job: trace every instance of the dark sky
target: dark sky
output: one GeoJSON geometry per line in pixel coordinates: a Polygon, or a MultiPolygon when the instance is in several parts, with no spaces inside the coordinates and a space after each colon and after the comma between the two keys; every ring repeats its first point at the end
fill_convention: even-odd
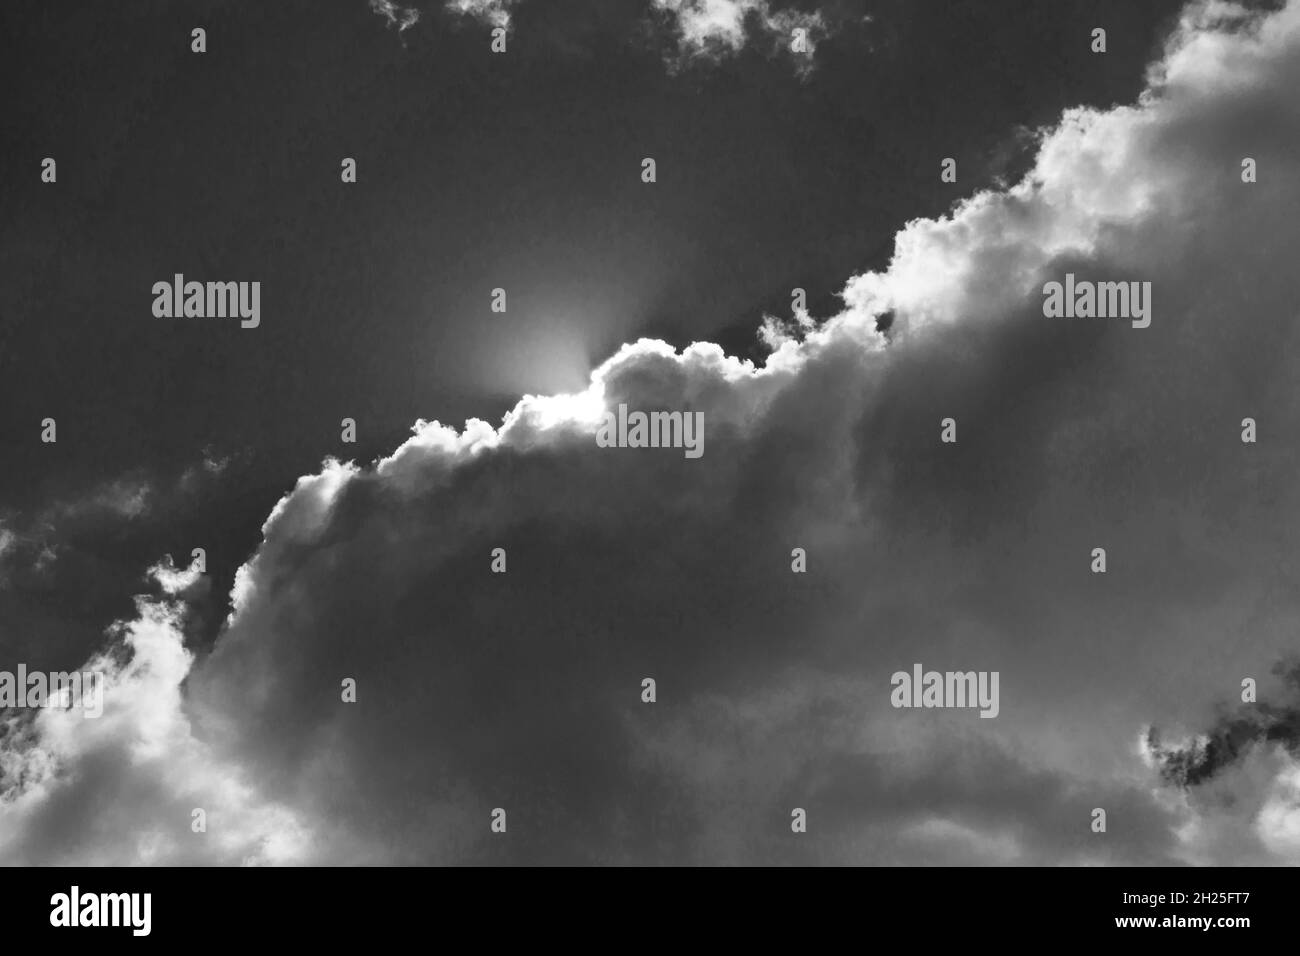
{"type": "Polygon", "coordinates": [[[77,540],[96,559],[75,586],[90,636],[126,606],[122,579],[159,552],[188,553],[191,538],[208,541],[213,571],[225,583],[251,550],[270,504],[327,453],[367,461],[397,445],[417,417],[457,424],[472,415],[495,421],[523,392],[573,391],[618,344],[649,334],[680,346],[704,338],[751,356],[763,310],[787,315],[793,286],[806,288],[814,315],[830,314],[845,276],[887,263],[893,234],[909,218],[932,215],[1025,160],[1018,129],[1047,123],[1069,104],[1107,105],[1132,98],[1177,2],[846,2],[833,11],[842,27],[817,47],[814,71],[801,82],[788,60],[754,44],[735,55],[666,70],[673,35],[643,1],[553,0],[516,7],[507,55],[492,55],[485,24],[433,8],[401,36],[361,0],[185,4],[22,3],[1,10],[10,73],[0,205],[0,279],[8,292],[0,326],[0,433],[7,467],[0,471],[0,501],[25,519],[119,478],[168,484],[209,455],[234,469],[182,516],[152,513],[107,531],[114,544],[77,540]],[[179,271],[188,278],[262,281],[262,326],[154,319],[151,286],[179,271]],[[1103,69],[1089,62],[1088,29],[1104,22],[1110,35],[1103,69]],[[940,184],[936,171],[943,156],[959,159],[959,184],[940,184]],[[39,422],[57,419],[58,445],[39,443],[39,422]],[[340,419],[358,421],[357,445],[339,443],[340,419]],[[40,183],[40,159],[58,160],[58,184],[40,183]],[[339,182],[343,156],[357,158],[358,183],[339,182]],[[190,29],[208,31],[208,53],[190,52],[190,29]],[[640,182],[640,160],[656,158],[658,183],[640,182]],[[490,291],[507,289],[508,313],[490,312],[490,291]]]}
{"type": "MultiPolygon", "coordinates": [[[[1240,627],[1247,572],[1291,547],[1276,527],[1266,549],[1248,548],[1283,492],[1264,463],[1236,487],[1241,409],[1292,409],[1277,370],[1285,339],[1230,335],[1223,314],[1276,322],[1287,296],[1244,251],[1288,247],[1273,213],[1286,207],[1293,114],[1273,91],[1294,78],[1282,15],[1272,56],[1240,60],[1263,77],[1252,87],[1177,61],[1148,127],[1126,125],[1184,5],[1180,0],[833,0],[769,6],[820,14],[828,32],[802,67],[750,18],[744,44],[687,57],[674,17],[648,0],[521,0],[511,6],[508,52],[492,54],[486,19],[418,0],[419,21],[401,31],[368,1],[43,3],[0,4],[4,131],[0,183],[0,659],[56,670],[84,662],[114,621],[132,619],[151,564],[205,547],[210,577],[187,592],[186,645],[200,655],[194,700],[209,722],[247,720],[225,741],[241,763],[272,774],[265,795],[294,808],[315,785],[312,688],[353,667],[358,633],[375,649],[364,665],[419,668],[409,651],[428,622],[497,622],[499,644],[454,647],[465,684],[482,692],[463,709],[453,696],[413,715],[396,706],[342,731],[337,751],[374,771],[373,787],[346,810],[364,859],[383,859],[392,836],[358,823],[408,744],[384,719],[420,719],[465,731],[450,747],[467,792],[511,772],[522,795],[551,791],[506,757],[543,751],[567,732],[563,719],[518,731],[530,673],[548,673],[564,688],[621,687],[624,649],[676,679],[694,711],[629,733],[703,776],[725,745],[697,734],[750,712],[730,694],[743,673],[763,688],[773,666],[843,668],[845,681],[871,673],[845,622],[867,621],[872,631],[990,649],[1014,633],[1027,670],[1062,664],[1100,688],[1127,663],[1076,659],[1091,627],[1115,641],[1151,629],[1150,664],[1176,648],[1178,602],[1232,593],[1198,619],[1240,627]],[[518,429],[491,455],[443,463],[428,431],[393,469],[340,478],[325,456],[367,464],[399,447],[417,420],[499,422],[524,394],[576,393],[623,343],[709,341],[762,364],[757,332],[765,313],[787,318],[794,286],[831,330],[778,396],[779,371],[748,384],[700,358],[636,351],[608,372],[610,394],[695,399],[726,423],[695,475],[607,466],[567,431],[518,429]],[[1042,324],[1034,303],[1006,298],[1028,277],[1068,267],[1161,275],[1160,307],[1187,317],[1114,344],[1116,332],[1042,324]],[[154,318],[152,285],[177,273],[196,280],[261,281],[261,321],[154,318]],[[1175,557],[1097,601],[1063,568],[1107,534],[1139,551],[1159,540],[1175,557]],[[542,613],[561,642],[572,614],[612,641],[569,671],[499,637],[542,613]],[[647,560],[697,620],[649,616],[684,642],[656,650],[654,634],[618,630],[614,609],[662,601],[651,582],[618,596],[647,560]],[[790,540],[816,541],[846,563],[779,613],[760,604],[786,584],[790,540]],[[857,354],[878,281],[887,288],[909,346],[857,354]],[[511,588],[498,608],[474,576],[495,535],[512,540],[511,588]],[[1239,158],[1262,155],[1257,232],[1237,218],[1239,158]],[[289,682],[281,705],[241,698],[253,657],[289,682]],[[960,407],[966,443],[950,458],[931,441],[934,421],[960,407]],[[484,648],[527,664],[497,687],[479,656],[484,648]],[[1073,107],[1096,107],[1078,138],[1044,135],[1073,107]],[[767,632],[779,623],[809,637],[805,657],[767,632]],[[942,220],[958,203],[987,188],[989,208],[942,220]],[[676,509],[699,520],[678,539],[659,520],[676,509]],[[1238,535],[1210,560],[1197,547],[1227,526],[1238,535]],[[249,609],[223,632],[233,585],[249,609]],[[1225,450],[1197,430],[1210,420],[1233,440],[1225,450]],[[1217,283],[1199,299],[1171,275],[1217,283]],[[956,604],[930,606],[929,574],[956,604]],[[342,158],[357,159],[358,183],[339,182],[342,158]],[[958,183],[940,182],[940,160],[957,159],[958,183]],[[1074,581],[1059,613],[1049,596],[1062,580],[1074,581]],[[1107,29],[1107,53],[1089,51],[1093,27],[1107,29]],[[57,419],[58,443],[40,442],[43,418],[57,419]],[[57,184],[40,182],[45,156],[58,160],[57,184]],[[775,548],[777,575],[748,564],[775,548]],[[342,418],[357,420],[357,443],[340,442],[342,418]],[[301,718],[302,739],[266,730],[301,718]],[[207,52],[190,52],[193,27],[207,30],[207,52]],[[642,158],[656,159],[657,183],[641,182],[642,158]],[[494,287],[508,293],[506,314],[489,309],[494,287]],[[742,586],[724,575],[728,560],[750,574],[742,586]],[[873,567],[878,589],[850,576],[873,567]],[[1007,191],[1035,168],[1033,189],[1007,191]]],[[[575,743],[572,778],[607,788],[608,832],[620,832],[629,776],[587,768],[575,743]]],[[[527,851],[527,860],[599,858],[563,808],[562,838],[527,851]]],[[[1050,759],[1006,803],[1076,798],[1050,759]]],[[[824,770],[830,795],[878,778],[872,754],[824,770]]],[[[1036,729],[1040,757],[1080,712],[1047,719],[1029,709],[1004,723],[1036,729]]],[[[587,701],[591,748],[624,752],[606,712],[587,701]]],[[[946,782],[940,767],[874,798],[891,806],[946,782]]],[[[1095,769],[1117,759],[1096,728],[1070,757],[1095,769]]],[[[971,813],[959,832],[996,855],[988,814],[971,813]]],[[[656,784],[672,800],[717,795],[698,780],[656,784]]],[[[1184,41],[1246,42],[1200,21],[1184,41]]],[[[921,838],[953,840],[953,819],[936,812],[921,838]]],[[[997,742],[989,765],[1021,766],[997,742]]],[[[657,845],[652,859],[682,859],[682,847],[657,845]]],[[[1117,693],[1116,714],[1134,717],[1133,697],[1117,693]]],[[[889,844],[898,860],[929,854],[889,844]]]]}

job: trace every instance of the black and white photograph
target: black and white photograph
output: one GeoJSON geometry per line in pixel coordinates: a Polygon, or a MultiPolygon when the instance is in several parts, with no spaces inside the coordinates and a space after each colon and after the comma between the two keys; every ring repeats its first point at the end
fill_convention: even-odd
{"type": "Polygon", "coordinates": [[[50,886],[5,921],[132,942],[185,919],[159,895],[204,871],[233,892],[260,873],[333,872],[343,887],[471,869],[708,870],[719,892],[749,870],[864,870],[1026,889],[1105,870],[1108,890],[1060,907],[1114,937],[1251,939],[1253,875],[1300,861],[1300,0],[4,0],[0,15],[0,860],[7,881],[50,886]]]}

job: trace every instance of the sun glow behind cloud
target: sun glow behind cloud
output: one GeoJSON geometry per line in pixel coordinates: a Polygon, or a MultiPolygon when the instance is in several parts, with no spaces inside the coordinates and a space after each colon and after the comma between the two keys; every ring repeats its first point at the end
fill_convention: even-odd
{"type": "MultiPolygon", "coordinates": [[[[1274,179],[1246,188],[1210,143],[1191,136],[1237,113],[1175,72],[1172,96],[1132,108],[1077,113],[1046,137],[1032,185],[977,196],[941,220],[914,220],[900,236],[891,268],[850,281],[843,315],[785,340],[763,370],[729,357],[716,345],[627,344],[587,378],[590,309],[536,311],[522,294],[487,326],[501,341],[500,378],[528,393],[497,428],[473,419],[460,430],[421,420],[408,441],[374,468],[329,463],[283,498],[236,586],[236,612],[208,658],[193,661],[171,609],[137,621],[130,637],[142,666],[121,670],[101,728],[41,726],[23,761],[63,769],[0,810],[7,859],[140,861],[128,835],[179,819],[201,798],[235,821],[227,847],[171,840],[148,859],[446,862],[481,860],[484,814],[509,780],[521,806],[548,807],[547,826],[510,845],[511,860],[774,861],[951,861],[995,854],[1020,862],[1297,858],[1294,772],[1266,762],[1230,776],[1223,808],[1200,791],[1173,808],[1154,804],[1136,754],[1115,770],[1114,732],[1148,719],[1193,725],[1223,688],[1220,641],[1294,537],[1291,445],[1259,445],[1271,495],[1241,495],[1241,446],[1214,406],[1226,386],[1204,380],[1229,349],[1241,349],[1242,380],[1275,389],[1234,393],[1244,407],[1268,406],[1275,434],[1294,434],[1299,413],[1278,356],[1292,346],[1285,250],[1294,247],[1294,168],[1278,161],[1274,179]],[[937,724],[924,745],[895,745],[911,729],[888,710],[886,676],[898,661],[958,647],[999,662],[1016,694],[992,729],[937,724]],[[1062,253],[1126,261],[1160,280],[1162,312],[1151,332],[1044,325],[1034,287],[1062,253]],[[589,435],[606,408],[621,401],[704,411],[711,450],[702,460],[598,451],[589,435]],[[1097,589],[1074,538],[1107,515],[1111,545],[1142,573],[1138,595],[1097,589]],[[769,804],[784,792],[818,802],[822,822],[796,852],[771,834],[769,804]],[[667,722],[642,720],[632,665],[656,663],[674,697],[667,722]],[[809,546],[817,590],[791,588],[789,547],[809,546]],[[936,423],[960,406],[963,444],[936,454],[936,423]],[[1117,839],[1083,843],[1091,807],[1110,808],[1117,839]],[[357,675],[363,702],[349,712],[330,697],[338,677],[357,675]],[[510,549],[510,577],[492,581],[486,558],[497,544],[510,549]],[[1192,418],[1214,439],[1198,447],[1166,427],[1192,418]],[[885,348],[873,330],[882,310],[897,310],[896,338],[885,348]],[[133,739],[156,743],[154,759],[131,765],[121,753],[133,739]],[[314,835],[265,852],[265,841],[284,831],[314,835]],[[1250,352],[1238,329],[1248,323],[1267,346],[1250,352]],[[1213,200],[1193,219],[1176,196],[1213,200]],[[674,827],[654,826],[662,806],[673,806],[674,827]]],[[[1205,40],[1260,57],[1260,88],[1285,94],[1300,45],[1300,3],[1269,22],[1269,47],[1232,32],[1205,40]]],[[[1293,642],[1291,588],[1252,627],[1252,654],[1264,657],[1293,642]]],[[[1293,110],[1255,132],[1263,150],[1294,142],[1293,110]]],[[[1209,91],[1225,85],[1211,57],[1209,91]]]]}

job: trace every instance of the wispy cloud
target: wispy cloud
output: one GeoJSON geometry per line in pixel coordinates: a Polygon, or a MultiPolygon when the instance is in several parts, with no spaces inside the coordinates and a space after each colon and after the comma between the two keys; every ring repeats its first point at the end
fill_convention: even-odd
{"type": "Polygon", "coordinates": [[[736,53],[752,42],[764,43],[772,52],[788,55],[800,70],[805,72],[811,69],[817,43],[832,32],[833,25],[821,11],[806,12],[791,8],[775,9],[769,0],[653,0],[654,8],[669,16],[677,41],[677,50],[666,59],[673,69],[696,59],[717,60],[736,53]]]}
{"type": "Polygon", "coordinates": [[[471,17],[493,27],[509,28],[511,21],[511,11],[519,0],[446,0],[445,9],[454,14],[471,17]]]}
{"type": "MultiPolygon", "coordinates": [[[[799,75],[807,75],[813,68],[817,43],[834,34],[849,18],[838,5],[834,13],[817,10],[806,11],[777,5],[770,0],[648,0],[642,26],[655,22],[663,31],[644,31],[669,45],[661,54],[667,67],[674,72],[692,63],[715,63],[755,44],[776,55],[788,57],[799,75]]],[[[455,17],[466,17],[493,28],[512,29],[515,11],[524,0],[440,0],[442,12],[455,17]]],[[[421,15],[417,7],[403,8],[388,0],[369,0],[372,9],[401,31],[419,22],[421,15]]],[[[858,18],[864,23],[870,18],[864,15],[858,18]]]]}
{"type": "Polygon", "coordinates": [[[390,0],[369,0],[371,10],[384,17],[389,26],[395,26],[399,33],[415,25],[420,20],[420,11],[414,7],[403,7],[390,0]]]}

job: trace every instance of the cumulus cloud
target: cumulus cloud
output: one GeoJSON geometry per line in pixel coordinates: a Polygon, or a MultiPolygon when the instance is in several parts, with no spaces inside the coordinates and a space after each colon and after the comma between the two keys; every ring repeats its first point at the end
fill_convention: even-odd
{"type": "Polygon", "coordinates": [[[1258,801],[1208,800],[1204,783],[1179,788],[1136,737],[1143,726],[1206,727],[1218,702],[1292,648],[1298,607],[1291,558],[1300,510],[1293,484],[1300,405],[1294,391],[1296,223],[1300,1],[1266,14],[1218,2],[1189,6],[1136,105],[1069,112],[1045,131],[1032,172],[1011,189],[974,195],[945,218],[907,223],[888,269],[851,278],[838,316],[767,327],[772,353],[761,368],[700,342],[680,352],[647,339],[622,347],[576,396],[525,396],[500,425],[418,423],[410,440],[371,467],[333,461],[296,484],[265,521],[262,544],[237,576],[231,616],[210,654],[194,661],[179,640],[181,605],[173,596],[149,601],[116,633],[128,662],[115,664],[103,722],[69,725],[45,713],[6,737],[0,855],[26,862],[58,861],[1095,863],[1250,862],[1284,856],[1300,844],[1300,781],[1288,750],[1259,746],[1215,765],[1216,785],[1259,793],[1258,801]],[[943,670],[999,670],[1000,716],[891,708],[889,675],[916,662],[943,670]],[[1041,288],[1069,271],[1083,278],[1152,282],[1153,324],[1140,330],[1113,320],[1044,318],[1041,288]],[[617,406],[704,412],[707,454],[595,447],[602,413],[617,406]],[[188,832],[192,806],[220,807],[204,836],[188,832]],[[493,807],[509,812],[509,839],[494,839],[487,826],[493,807]],[[1090,574],[1091,549],[1108,549],[1108,574],[1090,574]],[[791,808],[808,810],[809,833],[790,833],[791,808]],[[1261,440],[1242,444],[1240,421],[1257,418],[1261,440]],[[939,442],[940,420],[957,420],[957,444],[939,442]],[[1259,182],[1241,182],[1242,157],[1258,161],[1259,182]],[[807,550],[808,573],[790,573],[794,547],[807,550]],[[507,573],[490,572],[492,549],[508,552],[507,573]],[[657,702],[641,703],[642,678],[657,680],[657,702]],[[1107,833],[1089,830],[1096,807],[1108,810],[1107,833]],[[356,681],[356,703],[341,700],[343,681],[356,681]]]}
{"type": "Polygon", "coordinates": [[[196,584],[200,575],[162,565],[149,572],[164,590],[159,598],[137,600],[138,617],[114,630],[112,642],[81,669],[105,675],[103,715],[90,719],[76,708],[7,714],[2,723],[0,758],[0,858],[9,864],[219,863],[228,865],[273,863],[304,858],[309,843],[292,810],[260,801],[252,784],[213,762],[207,748],[193,734],[184,710],[182,686],[194,659],[184,648],[180,625],[183,609],[173,598],[196,584]],[[203,810],[210,832],[194,831],[194,810],[203,810]]]}

